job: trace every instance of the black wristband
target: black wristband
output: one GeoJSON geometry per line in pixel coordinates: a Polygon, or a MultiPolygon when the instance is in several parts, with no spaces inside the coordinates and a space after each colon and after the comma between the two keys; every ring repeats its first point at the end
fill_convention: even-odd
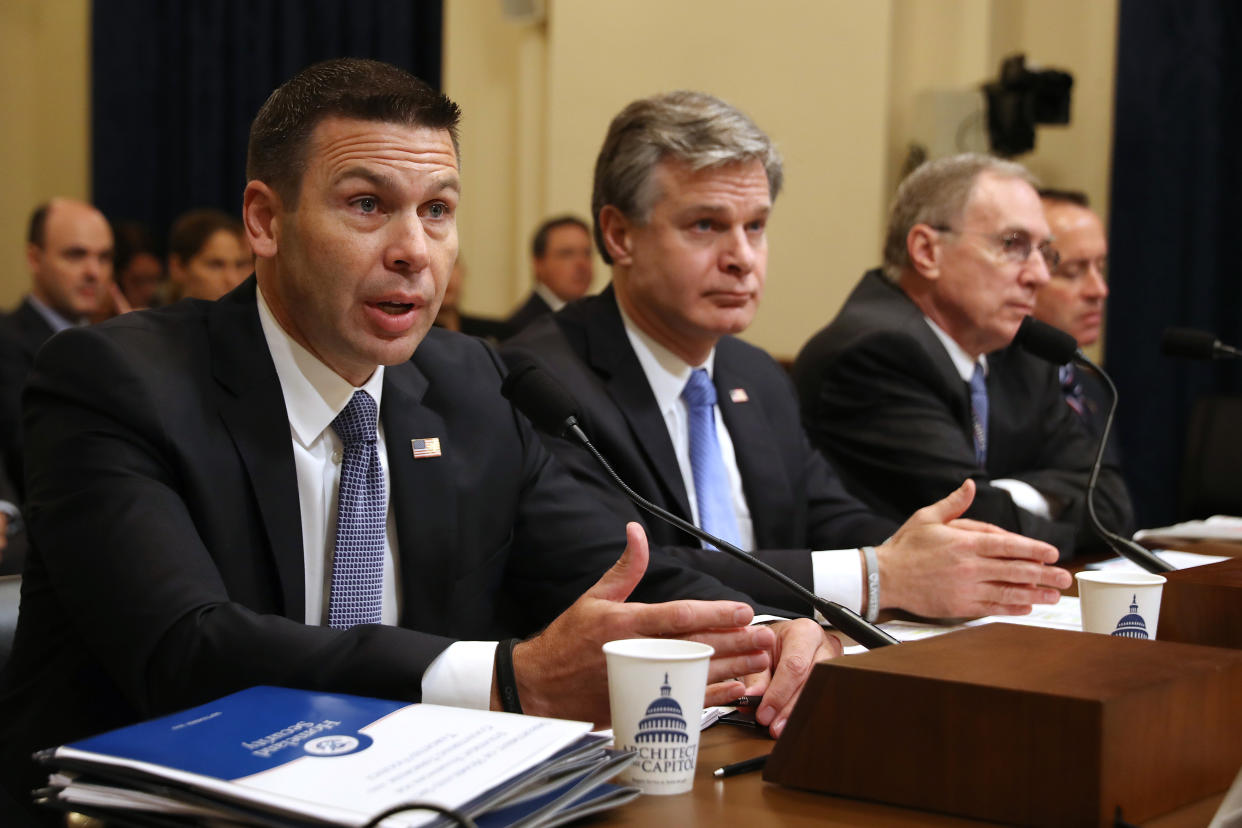
{"type": "Polygon", "coordinates": [[[517,683],[513,660],[513,649],[521,640],[517,638],[499,641],[495,653],[495,661],[494,665],[498,689],[503,712],[522,714],[522,709],[518,693],[517,683]]]}

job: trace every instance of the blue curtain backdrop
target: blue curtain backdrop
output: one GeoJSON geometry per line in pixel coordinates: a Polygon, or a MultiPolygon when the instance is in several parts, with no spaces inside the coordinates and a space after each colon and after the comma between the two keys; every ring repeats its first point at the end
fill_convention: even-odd
{"type": "Polygon", "coordinates": [[[1176,517],[1181,460],[1190,408],[1198,396],[1242,392],[1242,369],[1236,364],[1206,364],[1175,360],[1159,355],[1159,337],[1166,326],[1196,327],[1214,332],[1227,344],[1242,344],[1242,275],[1239,237],[1242,219],[1242,4],[1223,0],[1178,0],[1174,2],[1123,0],[1120,6],[1110,240],[1111,276],[1106,356],[1120,390],[1120,434],[1140,525],[1162,525],[1176,517]]]}
{"type": "Polygon", "coordinates": [[[307,65],[328,58],[346,56],[376,58],[401,66],[439,89],[441,74],[442,3],[436,0],[162,0],[95,0],[92,7],[92,155],[93,199],[109,218],[144,220],[162,239],[171,220],[186,209],[209,206],[240,214],[249,123],[273,88],[307,65]]]}

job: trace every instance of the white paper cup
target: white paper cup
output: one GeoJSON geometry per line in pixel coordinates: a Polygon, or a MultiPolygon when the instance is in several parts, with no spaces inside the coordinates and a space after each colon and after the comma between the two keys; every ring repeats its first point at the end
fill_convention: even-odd
{"type": "Polygon", "coordinates": [[[648,794],[676,794],[690,791],[693,785],[709,661],[715,650],[711,646],[696,642],[666,639],[629,639],[609,642],[603,645],[607,666],[612,724],[616,749],[637,751],[639,758],[620,775],[622,780],[648,794]]]}
{"type": "Polygon", "coordinates": [[[1136,639],[1155,639],[1163,585],[1167,581],[1164,576],[1152,573],[1093,571],[1085,571],[1076,573],[1084,631],[1136,639]]]}

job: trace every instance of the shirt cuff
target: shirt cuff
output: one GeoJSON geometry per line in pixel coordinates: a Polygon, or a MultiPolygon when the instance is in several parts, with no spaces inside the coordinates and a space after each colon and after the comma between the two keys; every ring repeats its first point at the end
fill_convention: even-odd
{"type": "MultiPolygon", "coordinates": [[[[853,549],[812,551],[813,586],[815,594],[821,598],[838,603],[861,614],[863,589],[862,566],[858,548],[853,549]]],[[[824,621],[817,612],[817,619],[824,621]]]]}
{"type": "Polygon", "coordinates": [[[1028,483],[1014,479],[997,479],[990,481],[992,486],[1008,491],[1015,505],[1039,517],[1046,519],[1051,519],[1051,510],[1049,502],[1041,493],[1028,483]]]}
{"type": "Polygon", "coordinates": [[[421,683],[422,699],[424,703],[484,710],[490,709],[496,642],[492,641],[459,641],[452,644],[439,654],[424,672],[421,683]]]}

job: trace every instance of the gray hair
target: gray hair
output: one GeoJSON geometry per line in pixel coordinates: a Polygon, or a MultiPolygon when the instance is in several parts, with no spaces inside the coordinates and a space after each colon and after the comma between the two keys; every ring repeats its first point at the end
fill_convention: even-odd
{"type": "Polygon", "coordinates": [[[773,201],[780,191],[783,175],[781,158],[768,136],[740,110],[707,93],[681,90],[637,100],[625,107],[612,121],[595,166],[592,206],[595,239],[605,263],[613,264],[604,243],[599,218],[604,205],[612,205],[630,220],[644,224],[660,195],[653,184],[653,171],[663,160],[674,159],[697,171],[758,160],[763,164],[773,201]]]}
{"type": "Polygon", "coordinates": [[[904,268],[911,265],[906,241],[910,231],[915,225],[924,224],[934,227],[951,227],[963,214],[980,174],[988,173],[999,177],[1024,180],[1036,189],[1039,185],[1033,174],[1020,164],[977,153],[966,153],[933,160],[920,165],[900,183],[892,201],[883,252],[883,271],[889,279],[896,281],[904,268]]]}

